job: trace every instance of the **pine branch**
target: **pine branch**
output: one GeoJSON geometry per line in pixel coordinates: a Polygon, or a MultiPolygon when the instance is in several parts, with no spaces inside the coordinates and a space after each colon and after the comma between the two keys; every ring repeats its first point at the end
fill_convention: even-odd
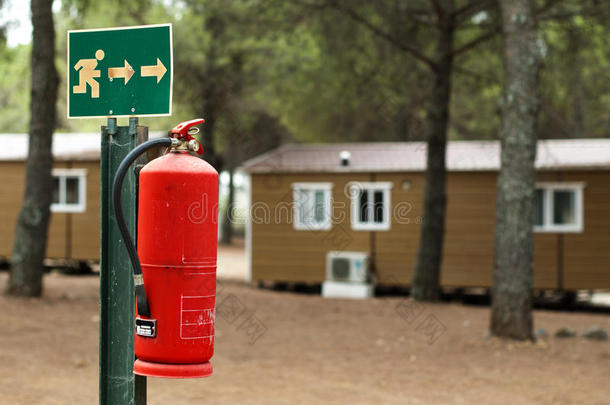
{"type": "Polygon", "coordinates": [[[457,9],[453,12],[453,16],[457,18],[458,17],[466,19],[471,16],[475,14],[483,8],[482,6],[492,2],[491,0],[481,0],[477,1],[473,1],[469,3],[464,6],[457,9]]]}
{"type": "Polygon", "coordinates": [[[485,11],[488,6],[495,7],[495,0],[482,0],[478,1],[474,1],[456,10],[453,14],[454,19],[457,21],[456,25],[460,26],[471,18],[478,13],[485,11]]]}
{"type": "Polygon", "coordinates": [[[439,0],[430,0],[431,3],[433,8],[434,9],[439,21],[441,21],[445,20],[446,16],[445,10],[443,8],[438,1],[439,0]]]}
{"type": "Polygon", "coordinates": [[[537,15],[543,14],[552,8],[562,0],[547,0],[547,2],[542,6],[535,10],[534,14],[537,15]]]}
{"type": "Polygon", "coordinates": [[[500,32],[498,28],[493,30],[485,33],[476,38],[469,42],[454,50],[453,55],[456,56],[469,50],[488,40],[492,38],[500,32]]]}
{"type": "Polygon", "coordinates": [[[404,43],[380,28],[352,9],[344,7],[339,4],[335,1],[329,1],[327,4],[331,7],[347,16],[356,22],[360,24],[379,37],[384,39],[397,48],[411,55],[428,66],[432,71],[437,71],[437,67],[433,60],[428,57],[416,48],[404,43]]]}

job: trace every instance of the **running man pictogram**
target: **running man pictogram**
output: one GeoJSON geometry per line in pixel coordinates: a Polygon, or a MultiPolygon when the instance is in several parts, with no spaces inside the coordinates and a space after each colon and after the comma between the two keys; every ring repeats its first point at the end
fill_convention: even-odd
{"type": "Polygon", "coordinates": [[[96,50],[95,59],[80,59],[74,67],[74,69],[78,71],[79,75],[79,84],[74,86],[73,87],[73,93],[77,94],[86,93],[87,91],[87,83],[91,88],[91,98],[99,98],[99,83],[93,78],[99,78],[101,74],[100,70],[94,69],[97,67],[98,61],[103,59],[105,55],[103,50],[96,50]]]}

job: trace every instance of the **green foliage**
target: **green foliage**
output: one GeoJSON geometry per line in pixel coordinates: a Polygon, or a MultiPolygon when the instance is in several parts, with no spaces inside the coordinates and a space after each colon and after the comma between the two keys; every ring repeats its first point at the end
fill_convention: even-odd
{"type": "Polygon", "coordinates": [[[566,1],[541,22],[542,40],[545,46],[544,63],[541,73],[541,113],[538,132],[540,138],[601,137],[607,137],[610,124],[610,4],[606,2],[586,2],[566,1]]]}
{"type": "MultiPolygon", "coordinates": [[[[500,103],[502,91],[502,79],[503,71],[501,50],[502,46],[502,38],[499,34],[467,52],[460,54],[455,58],[452,81],[451,111],[449,135],[450,139],[497,139],[500,122],[500,103]]],[[[463,24],[457,32],[456,48],[471,41],[487,32],[493,31],[498,23],[497,10],[491,9],[463,24]]]]}
{"type": "Polygon", "coordinates": [[[0,132],[21,133],[27,132],[30,113],[29,112],[30,86],[30,68],[29,70],[31,47],[28,45],[23,45],[13,48],[0,48],[0,132]]]}
{"type": "Polygon", "coordinates": [[[421,134],[420,129],[424,105],[420,102],[425,96],[425,80],[422,76],[422,67],[364,28],[348,20],[335,10],[297,5],[290,7],[284,5],[283,13],[278,18],[288,22],[289,26],[284,29],[272,50],[274,64],[267,69],[265,82],[269,83],[262,96],[270,101],[270,107],[299,139],[310,141],[351,141],[398,140],[417,139],[421,134]]]}
{"type": "MultiPolygon", "coordinates": [[[[293,138],[300,141],[362,141],[422,139],[425,129],[424,114],[429,91],[430,75],[426,66],[329,6],[330,0],[314,0],[291,2],[279,0],[186,0],[182,1],[138,0],[126,3],[118,1],[65,0],[55,17],[57,36],[57,66],[61,76],[58,110],[58,129],[66,131],[98,131],[104,120],[66,120],[66,30],[73,29],[172,22],[174,29],[174,51],[175,73],[173,117],[142,118],[140,122],[154,130],[167,130],[178,122],[201,115],[210,119],[216,151],[227,159],[233,142],[248,139],[253,151],[263,150],[284,139],[293,138]],[[275,134],[266,138],[261,132],[275,134]]],[[[610,122],[610,72],[608,59],[610,20],[608,2],[568,0],[552,4],[543,0],[539,2],[540,40],[544,55],[540,77],[541,97],[540,138],[605,136],[610,122]]],[[[455,58],[452,85],[450,139],[488,139],[497,137],[502,73],[502,39],[500,34],[455,58]]],[[[392,1],[337,0],[338,4],[347,4],[395,37],[406,39],[428,56],[433,52],[432,7],[429,1],[396,2],[392,1]]],[[[29,45],[10,49],[0,45],[0,132],[27,131],[29,94],[29,45]]],[[[460,21],[455,41],[457,48],[492,29],[497,22],[497,11],[491,1],[483,13],[474,13],[460,21]]],[[[456,10],[468,4],[468,0],[455,0],[456,10]]]]}

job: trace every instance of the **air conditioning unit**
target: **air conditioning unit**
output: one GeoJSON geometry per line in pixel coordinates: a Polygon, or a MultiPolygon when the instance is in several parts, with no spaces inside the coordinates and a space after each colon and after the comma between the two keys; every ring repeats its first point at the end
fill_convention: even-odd
{"type": "Polygon", "coordinates": [[[368,254],[364,252],[331,251],[327,253],[326,272],[326,280],[322,286],[322,294],[324,297],[341,298],[367,298],[373,296],[373,287],[370,281],[371,277],[370,272],[370,260],[368,254]]]}
{"type": "Polygon", "coordinates": [[[364,282],[368,281],[369,271],[369,258],[367,254],[363,252],[355,252],[331,251],[327,254],[326,280],[340,282],[364,282]]]}

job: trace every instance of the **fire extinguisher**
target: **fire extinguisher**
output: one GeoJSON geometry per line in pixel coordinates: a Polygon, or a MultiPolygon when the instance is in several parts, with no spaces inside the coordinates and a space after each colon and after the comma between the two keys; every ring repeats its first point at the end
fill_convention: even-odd
{"type": "Polygon", "coordinates": [[[173,378],[206,377],[212,374],[212,367],[209,361],[213,355],[215,310],[217,238],[218,172],[205,161],[190,154],[189,150],[202,154],[201,144],[192,136],[200,131],[196,126],[203,123],[204,119],[195,119],[178,125],[169,132],[169,137],[146,141],[132,150],[119,165],[113,186],[113,201],[115,216],[133,267],[136,302],[135,333],[135,356],[134,373],[140,375],[173,378]],[[168,152],[145,165],[139,175],[137,251],[124,219],[121,201],[121,192],[124,177],[132,163],[150,148],[168,146],[168,152]]]}

